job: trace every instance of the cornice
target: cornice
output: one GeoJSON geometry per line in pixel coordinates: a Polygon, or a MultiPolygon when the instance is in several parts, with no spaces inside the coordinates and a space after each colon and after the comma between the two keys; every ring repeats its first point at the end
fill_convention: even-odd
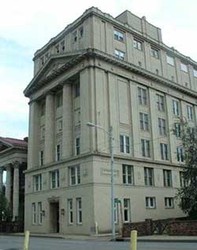
{"type": "MultiPolygon", "coordinates": [[[[135,65],[126,61],[120,60],[113,56],[96,49],[95,49],[90,48],[79,52],[80,53],[74,56],[67,62],[62,66],[44,79],[41,79],[42,75],[42,72],[37,76],[33,78],[29,85],[27,87],[24,92],[25,96],[28,97],[35,91],[44,86],[55,79],[59,76],[63,74],[65,74],[66,70],[67,70],[75,66],[82,61],[86,59],[96,58],[107,62],[113,65],[115,65],[129,71],[161,84],[168,87],[179,91],[193,97],[197,98],[197,92],[195,92],[180,85],[161,76],[155,74],[145,69],[135,65]]],[[[85,67],[90,67],[94,66],[95,68],[95,65],[88,65],[85,67]]],[[[52,58],[51,60],[55,59],[56,58],[52,58]]]]}

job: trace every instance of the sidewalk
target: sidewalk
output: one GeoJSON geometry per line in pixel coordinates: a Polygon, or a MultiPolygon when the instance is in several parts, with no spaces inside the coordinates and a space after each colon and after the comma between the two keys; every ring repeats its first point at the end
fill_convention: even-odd
{"type": "MultiPolygon", "coordinates": [[[[30,233],[30,237],[37,237],[56,238],[69,240],[73,240],[96,241],[110,241],[111,239],[111,235],[109,234],[104,234],[94,235],[88,236],[90,235],[71,235],[51,234],[42,234],[30,233]]],[[[160,235],[152,235],[148,236],[138,236],[137,240],[139,241],[137,242],[174,242],[197,242],[197,236],[178,236],[160,235]]],[[[116,239],[118,241],[130,241],[130,238],[122,238],[117,236],[116,239]]],[[[9,234],[9,235],[18,236],[24,236],[24,233],[17,233],[13,234],[9,234]]]]}

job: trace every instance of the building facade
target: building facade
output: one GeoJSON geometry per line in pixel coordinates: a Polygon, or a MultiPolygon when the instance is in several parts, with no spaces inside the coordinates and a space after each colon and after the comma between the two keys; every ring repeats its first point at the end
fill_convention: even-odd
{"type": "Polygon", "coordinates": [[[27,168],[27,139],[22,140],[20,139],[0,137],[0,192],[5,193],[6,198],[9,203],[12,213],[12,221],[24,221],[24,211],[25,181],[25,177],[24,172],[27,168]]]}
{"type": "Polygon", "coordinates": [[[110,201],[111,181],[109,136],[107,132],[112,125],[113,132],[114,174],[114,197],[119,201],[114,208],[116,231],[122,223],[141,221],[147,218],[158,219],[179,217],[183,216],[175,197],[177,190],[182,184],[182,168],[184,163],[183,150],[180,138],[180,119],[187,119],[191,127],[196,125],[197,104],[196,100],[197,92],[197,66],[196,62],[163,43],[160,29],[147,22],[145,17],[140,18],[127,11],[114,18],[96,8],[92,7],[34,54],[34,77],[23,93],[30,99],[29,143],[28,148],[28,168],[26,172],[25,227],[33,232],[59,232],[65,234],[92,234],[96,232],[102,233],[111,231],[111,208],[110,201]],[[91,128],[87,126],[88,121],[103,128],[91,128]]]}

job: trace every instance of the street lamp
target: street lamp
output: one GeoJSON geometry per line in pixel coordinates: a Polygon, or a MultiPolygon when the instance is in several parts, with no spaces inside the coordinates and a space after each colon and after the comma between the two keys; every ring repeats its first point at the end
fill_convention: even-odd
{"type": "Polygon", "coordinates": [[[113,146],[113,140],[114,140],[112,131],[112,127],[111,125],[108,131],[103,128],[102,126],[89,122],[88,121],[87,126],[97,128],[102,130],[108,135],[109,139],[110,158],[111,168],[111,220],[112,236],[112,240],[115,240],[115,229],[114,206],[114,163],[113,146]]]}

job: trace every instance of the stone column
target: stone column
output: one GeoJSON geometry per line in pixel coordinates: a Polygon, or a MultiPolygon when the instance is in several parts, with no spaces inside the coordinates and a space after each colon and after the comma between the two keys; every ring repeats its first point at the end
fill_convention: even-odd
{"type": "Polygon", "coordinates": [[[11,201],[11,164],[8,164],[6,167],[6,188],[5,195],[10,205],[11,201]]]}
{"type": "Polygon", "coordinates": [[[19,169],[20,163],[17,161],[13,163],[14,170],[13,187],[13,220],[14,222],[17,217],[18,217],[19,213],[19,169]]]}
{"type": "Polygon", "coordinates": [[[44,158],[44,162],[45,164],[50,163],[54,161],[54,147],[55,149],[54,142],[54,130],[55,130],[54,126],[55,122],[54,111],[54,96],[51,92],[47,94],[46,99],[46,104],[45,123],[45,139],[44,158]]]}
{"type": "Polygon", "coordinates": [[[62,146],[62,156],[64,159],[72,156],[73,138],[73,125],[72,102],[72,91],[71,84],[65,84],[63,87],[63,127],[62,146]]]}
{"type": "Polygon", "coordinates": [[[0,192],[4,191],[3,190],[3,167],[0,167],[0,192]]]}
{"type": "Polygon", "coordinates": [[[28,148],[28,169],[30,169],[39,165],[39,153],[38,155],[39,149],[39,141],[40,143],[39,136],[39,130],[40,126],[39,121],[40,123],[40,117],[39,106],[37,102],[32,102],[28,105],[30,105],[29,110],[29,129],[28,148]]]}

